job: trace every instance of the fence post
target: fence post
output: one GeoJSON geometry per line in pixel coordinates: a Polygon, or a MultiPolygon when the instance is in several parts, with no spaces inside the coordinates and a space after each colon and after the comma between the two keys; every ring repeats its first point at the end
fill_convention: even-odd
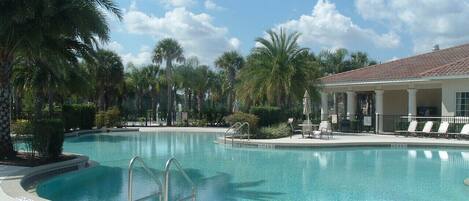
{"type": "Polygon", "coordinates": [[[379,113],[376,113],[375,122],[375,134],[378,134],[379,132],[379,120],[380,116],[379,118],[379,113]]]}

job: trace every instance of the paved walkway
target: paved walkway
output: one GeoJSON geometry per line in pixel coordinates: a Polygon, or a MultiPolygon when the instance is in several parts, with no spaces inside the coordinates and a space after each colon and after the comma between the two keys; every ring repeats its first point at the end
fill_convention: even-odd
{"type": "MultiPolygon", "coordinates": [[[[28,167],[15,166],[5,165],[0,165],[0,183],[5,180],[8,180],[16,177],[18,176],[12,175],[12,174],[21,170],[28,168],[28,167]]],[[[1,187],[0,189],[0,200],[5,201],[11,201],[15,200],[13,199],[9,196],[7,196],[3,191],[1,187]]]]}
{"type": "MultiPolygon", "coordinates": [[[[390,135],[359,134],[348,134],[346,135],[335,135],[330,139],[316,139],[304,138],[300,135],[296,135],[291,138],[289,137],[277,139],[251,139],[250,141],[237,139],[233,140],[237,143],[243,144],[262,145],[287,146],[307,146],[316,147],[323,146],[327,147],[334,146],[344,146],[389,145],[400,145],[443,146],[460,146],[469,147],[469,140],[462,140],[438,138],[409,137],[390,135]]],[[[217,142],[223,143],[223,138],[219,138],[217,142]]],[[[231,139],[227,139],[227,143],[231,143],[231,139]]]]}

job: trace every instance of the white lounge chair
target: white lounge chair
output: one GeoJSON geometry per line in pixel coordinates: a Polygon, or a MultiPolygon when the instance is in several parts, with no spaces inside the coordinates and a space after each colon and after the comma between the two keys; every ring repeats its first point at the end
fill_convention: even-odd
{"type": "Polygon", "coordinates": [[[449,135],[454,135],[459,139],[463,137],[464,136],[469,136],[469,124],[465,124],[461,130],[461,132],[459,133],[449,133],[449,135]]]}
{"type": "Polygon", "coordinates": [[[412,120],[409,124],[408,129],[405,131],[395,131],[396,133],[405,134],[406,134],[407,137],[410,134],[415,134],[416,132],[417,127],[418,123],[416,120],[412,120]]]}
{"type": "Polygon", "coordinates": [[[442,121],[439,126],[439,128],[437,132],[430,132],[431,135],[437,135],[435,136],[440,137],[442,135],[446,135],[447,138],[448,136],[448,134],[447,134],[449,126],[449,122],[445,121],[442,121]]]}
{"type": "Polygon", "coordinates": [[[433,122],[431,121],[427,121],[425,124],[423,129],[421,129],[423,130],[415,133],[418,134],[422,134],[423,136],[428,135],[430,135],[433,125],[433,122]]]}
{"type": "Polygon", "coordinates": [[[328,138],[331,138],[332,136],[332,128],[331,124],[327,121],[321,121],[320,126],[319,124],[318,130],[313,131],[313,135],[315,136],[319,136],[319,138],[322,138],[323,135],[328,135],[328,138]]]}

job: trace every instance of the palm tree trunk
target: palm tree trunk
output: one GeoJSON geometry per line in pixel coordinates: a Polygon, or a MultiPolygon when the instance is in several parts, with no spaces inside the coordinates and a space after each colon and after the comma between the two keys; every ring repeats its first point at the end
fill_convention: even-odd
{"type": "Polygon", "coordinates": [[[171,64],[170,60],[166,60],[166,66],[167,88],[167,126],[171,126],[172,124],[172,114],[173,110],[172,93],[172,79],[171,64]]]}
{"type": "Polygon", "coordinates": [[[0,65],[1,69],[0,70],[0,159],[9,158],[14,158],[16,154],[14,150],[10,134],[11,109],[11,104],[10,100],[11,96],[11,87],[10,82],[11,76],[12,60],[14,59],[9,59],[10,57],[3,58],[3,56],[0,60],[0,65]]]}
{"type": "Polygon", "coordinates": [[[51,84],[51,75],[49,74],[48,76],[49,82],[47,91],[48,95],[48,100],[49,114],[49,118],[52,118],[53,112],[53,98],[54,96],[51,84]]]}
{"type": "Polygon", "coordinates": [[[35,94],[36,98],[34,100],[34,119],[37,120],[41,119],[42,117],[43,98],[43,93],[41,93],[41,90],[43,89],[35,89],[35,94]]]}
{"type": "Polygon", "coordinates": [[[198,95],[198,108],[199,118],[202,119],[202,107],[203,95],[204,94],[200,93],[198,95]]]}

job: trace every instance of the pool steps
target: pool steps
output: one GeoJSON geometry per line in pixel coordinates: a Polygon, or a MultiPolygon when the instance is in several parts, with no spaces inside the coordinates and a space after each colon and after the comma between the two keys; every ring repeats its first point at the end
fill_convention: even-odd
{"type": "Polygon", "coordinates": [[[196,187],[194,183],[184,170],[183,170],[182,166],[177,159],[173,157],[168,160],[165,165],[165,170],[164,172],[163,185],[155,174],[151,171],[143,160],[143,159],[138,156],[135,156],[130,160],[128,174],[128,201],[134,201],[145,200],[151,197],[156,196],[158,197],[160,201],[169,201],[169,193],[170,169],[173,164],[177,169],[183,176],[188,183],[190,184],[191,188],[191,194],[188,196],[179,199],[178,201],[182,201],[187,200],[196,201],[196,187]],[[154,180],[157,185],[157,191],[151,194],[139,199],[135,200],[133,198],[133,167],[136,162],[140,162],[140,163],[147,174],[154,180]]]}

